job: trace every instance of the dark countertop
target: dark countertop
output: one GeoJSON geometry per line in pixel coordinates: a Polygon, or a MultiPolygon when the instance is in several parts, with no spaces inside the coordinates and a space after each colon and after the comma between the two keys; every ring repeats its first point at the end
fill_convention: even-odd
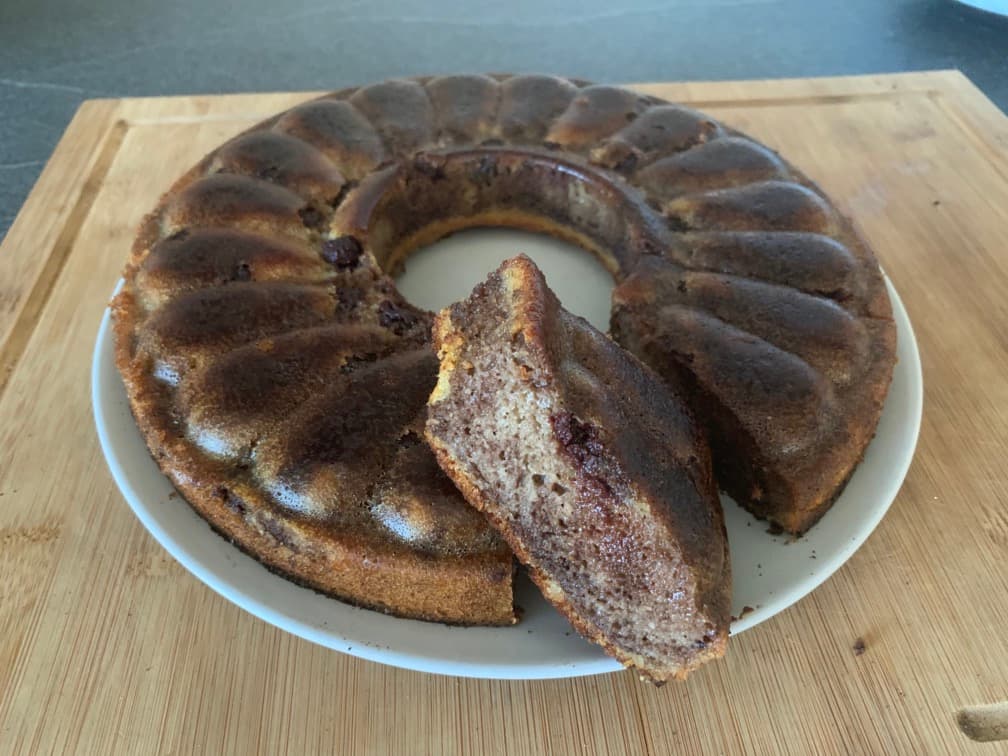
{"type": "Polygon", "coordinates": [[[455,0],[342,2],[338,0],[248,0],[242,4],[211,0],[109,0],[103,3],[80,3],[69,0],[0,0],[0,238],[5,234],[78,105],[87,98],[260,91],[332,89],[398,75],[476,71],[552,72],[607,82],[819,76],[959,67],[1002,109],[1008,108],[1008,20],[943,0],[654,0],[574,0],[514,0],[506,4],[455,0]]]}

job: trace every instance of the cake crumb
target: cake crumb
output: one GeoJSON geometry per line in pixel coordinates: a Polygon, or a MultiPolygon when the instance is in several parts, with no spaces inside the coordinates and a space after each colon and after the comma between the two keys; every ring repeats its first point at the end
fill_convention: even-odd
{"type": "Polygon", "coordinates": [[[755,611],[754,607],[747,605],[745,605],[740,612],[738,616],[732,616],[730,621],[735,621],[740,620],[749,614],[755,611]]]}
{"type": "Polygon", "coordinates": [[[854,656],[860,656],[864,654],[866,650],[866,645],[864,639],[859,636],[855,641],[853,646],[854,656]]]}

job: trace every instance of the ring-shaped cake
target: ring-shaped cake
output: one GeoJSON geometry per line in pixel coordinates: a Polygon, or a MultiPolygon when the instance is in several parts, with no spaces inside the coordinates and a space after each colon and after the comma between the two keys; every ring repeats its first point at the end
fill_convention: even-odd
{"type": "Polygon", "coordinates": [[[117,358],[135,418],[159,467],[214,529],[278,573],[343,600],[402,616],[466,624],[513,623],[512,556],[500,536],[457,494],[422,440],[426,400],[435,384],[438,362],[429,345],[432,315],[404,301],[390,277],[413,249],[473,226],[504,226],[552,234],[592,251],[615,277],[611,334],[685,395],[710,442],[718,485],[744,507],[790,532],[802,533],[826,513],[862,457],[879,419],[894,365],[895,329],[881,271],[870,248],[812,182],[769,149],[700,113],[622,88],[548,76],[467,75],[394,80],[325,95],[263,122],[219,147],[180,179],[142,224],[114,304],[117,358]]]}

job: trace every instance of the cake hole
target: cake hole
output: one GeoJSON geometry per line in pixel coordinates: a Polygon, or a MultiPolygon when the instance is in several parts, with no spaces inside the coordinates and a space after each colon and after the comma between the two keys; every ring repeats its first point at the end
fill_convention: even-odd
{"type": "Polygon", "coordinates": [[[601,331],[608,331],[613,281],[611,274],[594,255],[570,243],[548,236],[509,229],[492,228],[462,231],[418,250],[409,255],[397,279],[398,289],[412,304],[431,311],[437,311],[452,303],[468,297],[475,285],[481,282],[505,260],[524,252],[542,269],[550,287],[554,290],[566,309],[585,318],[601,331]]]}
{"type": "Polygon", "coordinates": [[[666,215],[666,223],[671,230],[681,232],[685,232],[690,230],[690,224],[684,219],[675,215],[666,215]]]}
{"type": "Polygon", "coordinates": [[[302,223],[306,228],[320,231],[325,221],[325,215],[313,206],[309,205],[299,209],[298,214],[302,223]]]}
{"type": "Polygon", "coordinates": [[[551,487],[552,491],[557,494],[560,495],[566,494],[567,490],[564,486],[557,482],[554,482],[551,487]]]}
{"type": "Polygon", "coordinates": [[[420,444],[421,440],[417,433],[411,430],[409,430],[399,438],[398,445],[401,448],[410,448],[420,444]]]}
{"type": "Polygon", "coordinates": [[[544,485],[544,476],[540,474],[534,474],[531,476],[533,482],[536,487],[544,485]]]}

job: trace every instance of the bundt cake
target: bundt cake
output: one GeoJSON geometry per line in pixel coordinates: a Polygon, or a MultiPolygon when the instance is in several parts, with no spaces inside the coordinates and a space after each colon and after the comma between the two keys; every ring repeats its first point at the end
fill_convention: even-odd
{"type": "Polygon", "coordinates": [[[511,623],[512,559],[504,543],[447,483],[420,442],[426,398],[436,382],[437,361],[429,342],[430,315],[404,302],[389,276],[413,248],[462,228],[493,224],[544,232],[575,242],[598,256],[616,278],[612,334],[685,394],[712,440],[717,481],[744,506],[794,532],[804,531],[828,508],[861,457],[875,427],[892,370],[895,336],[883,280],[873,254],[817,189],[776,154],[700,113],[620,88],[545,76],[475,76],[392,80],[317,98],[259,124],[214,151],[176,182],[140,227],[114,307],[117,359],[135,417],[156,461],[190,503],[215,529],[273,569],[339,598],[406,616],[465,623],[511,623]]]}
{"type": "Polygon", "coordinates": [[[723,655],[727,641],[731,594],[728,544],[707,444],[684,402],[641,362],[583,320],[565,311],[535,265],[525,256],[506,261],[471,297],[442,311],[434,322],[433,341],[440,360],[439,380],[428,404],[426,436],[440,464],[471,504],[486,514],[544,593],[585,637],[599,644],[619,660],[655,682],[682,677],[704,661],[723,655]]]}

